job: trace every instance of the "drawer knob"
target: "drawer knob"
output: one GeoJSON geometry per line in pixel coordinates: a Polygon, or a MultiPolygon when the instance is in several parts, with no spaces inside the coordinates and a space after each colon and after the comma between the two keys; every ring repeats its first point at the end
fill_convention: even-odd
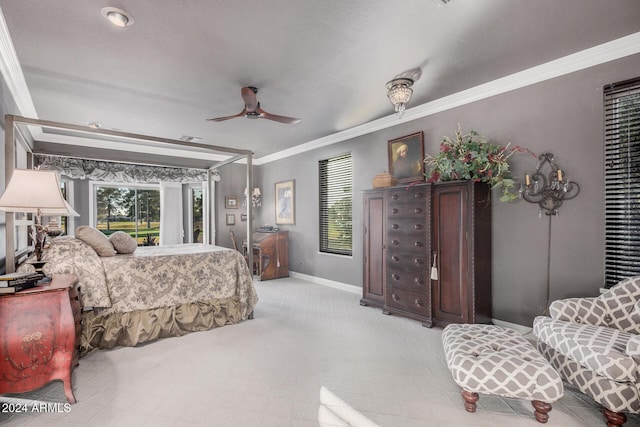
{"type": "Polygon", "coordinates": [[[421,285],[425,283],[424,282],[420,277],[416,277],[414,280],[414,281],[417,285],[421,285]]]}
{"type": "Polygon", "coordinates": [[[420,192],[414,194],[414,198],[419,199],[421,199],[423,196],[424,195],[420,192]]]}
{"type": "Polygon", "coordinates": [[[391,274],[393,275],[391,276],[393,280],[397,280],[396,281],[400,279],[400,276],[399,275],[394,273],[395,274],[391,274]]]}
{"type": "Polygon", "coordinates": [[[415,224],[414,227],[415,230],[422,230],[423,226],[420,224],[415,224]]]}
{"type": "Polygon", "coordinates": [[[422,247],[425,245],[422,242],[418,241],[417,240],[414,244],[415,247],[422,247]]]}
{"type": "Polygon", "coordinates": [[[399,225],[394,223],[393,225],[392,223],[392,229],[397,230],[399,227],[399,225]]]}
{"type": "Polygon", "coordinates": [[[397,208],[393,208],[392,211],[393,214],[397,214],[399,213],[399,209],[397,208]]]}
{"type": "Polygon", "coordinates": [[[400,242],[399,241],[394,239],[393,241],[392,239],[392,244],[395,246],[399,246],[400,242]]]}
{"type": "Polygon", "coordinates": [[[399,257],[394,255],[394,256],[391,257],[392,261],[397,262],[399,262],[400,258],[399,260],[399,257]]]}
{"type": "Polygon", "coordinates": [[[390,197],[394,200],[397,200],[399,198],[398,194],[394,194],[390,197]]]}
{"type": "Polygon", "coordinates": [[[424,305],[422,301],[418,299],[415,299],[415,305],[419,307],[422,307],[424,305]]]}
{"type": "Polygon", "coordinates": [[[397,300],[398,302],[400,298],[395,294],[392,294],[392,299],[397,302],[397,300]]]}
{"type": "Polygon", "coordinates": [[[419,258],[415,258],[414,261],[414,263],[418,265],[422,265],[424,261],[423,260],[419,258]]]}
{"type": "Polygon", "coordinates": [[[416,208],[415,210],[414,208],[414,213],[416,214],[420,214],[424,211],[420,208],[416,208]]]}

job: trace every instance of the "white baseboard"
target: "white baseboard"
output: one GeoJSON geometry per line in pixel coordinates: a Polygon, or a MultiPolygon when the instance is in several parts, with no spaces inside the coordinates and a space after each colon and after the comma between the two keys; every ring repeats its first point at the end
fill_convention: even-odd
{"type": "Polygon", "coordinates": [[[344,283],[330,280],[300,273],[291,271],[289,273],[290,276],[305,280],[314,283],[337,289],[352,293],[359,295],[362,295],[362,288],[357,286],[351,285],[344,283]]]}
{"type": "MultiPolygon", "coordinates": [[[[352,293],[362,295],[362,288],[357,286],[347,284],[301,273],[290,271],[289,275],[303,280],[352,293]]],[[[502,327],[512,329],[523,335],[526,335],[532,332],[533,328],[517,324],[496,319],[492,319],[493,324],[502,327]]]]}

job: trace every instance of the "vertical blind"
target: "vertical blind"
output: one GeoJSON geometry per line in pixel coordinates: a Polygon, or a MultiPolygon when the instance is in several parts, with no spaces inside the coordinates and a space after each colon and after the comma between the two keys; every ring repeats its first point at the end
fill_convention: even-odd
{"type": "Polygon", "coordinates": [[[320,222],[320,252],[347,255],[352,255],[352,163],[351,154],[340,156],[320,161],[319,166],[320,222]]]}
{"type": "Polygon", "coordinates": [[[605,167],[605,286],[610,287],[622,279],[640,274],[640,78],[609,85],[604,87],[605,167]]]}

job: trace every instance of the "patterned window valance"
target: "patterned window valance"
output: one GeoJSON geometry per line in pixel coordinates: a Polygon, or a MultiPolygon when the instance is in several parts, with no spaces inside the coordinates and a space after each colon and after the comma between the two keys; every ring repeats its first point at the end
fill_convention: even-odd
{"type": "MultiPolygon", "coordinates": [[[[100,161],[45,155],[35,155],[35,164],[41,169],[54,170],[65,176],[76,179],[87,179],[101,181],[136,183],[149,183],[170,182],[193,183],[207,181],[207,172],[201,169],[179,168],[139,165],[100,161]]],[[[212,172],[212,179],[217,182],[220,178],[218,172],[212,172]]]]}

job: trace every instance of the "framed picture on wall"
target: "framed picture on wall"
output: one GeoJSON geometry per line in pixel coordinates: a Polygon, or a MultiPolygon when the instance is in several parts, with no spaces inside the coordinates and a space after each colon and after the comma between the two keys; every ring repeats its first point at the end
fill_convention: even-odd
{"type": "Polygon", "coordinates": [[[226,214],[226,225],[235,225],[235,214],[226,214]]]}
{"type": "Polygon", "coordinates": [[[290,180],[286,181],[275,183],[275,196],[276,224],[280,225],[295,224],[295,180],[290,180]]]}
{"type": "Polygon", "coordinates": [[[239,208],[238,200],[238,196],[225,196],[225,208],[230,209],[235,209],[239,208]]]}
{"type": "Polygon", "coordinates": [[[416,133],[388,141],[388,151],[389,173],[395,177],[399,183],[405,182],[424,181],[424,155],[423,132],[421,131],[416,133]]]}

